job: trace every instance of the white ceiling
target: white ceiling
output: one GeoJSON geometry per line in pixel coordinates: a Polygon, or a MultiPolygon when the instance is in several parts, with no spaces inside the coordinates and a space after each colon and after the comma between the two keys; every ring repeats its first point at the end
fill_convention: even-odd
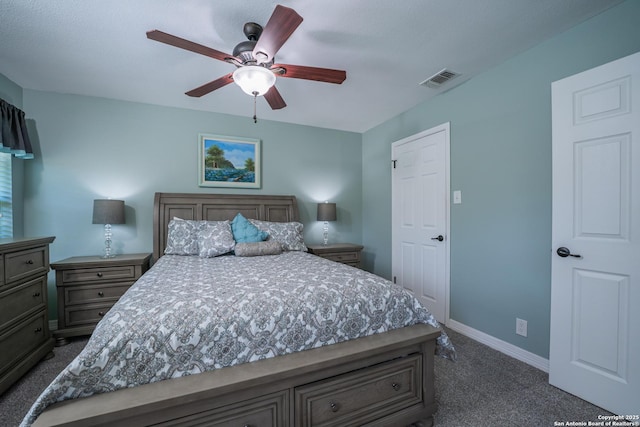
{"type": "Polygon", "coordinates": [[[276,62],[347,70],[347,80],[341,85],[278,77],[277,86],[288,107],[273,112],[264,99],[258,99],[257,118],[359,132],[363,132],[551,37],[562,32],[620,2],[615,0],[282,0],[278,2],[262,0],[0,0],[0,72],[25,89],[86,95],[246,116],[249,124],[253,113],[253,99],[234,85],[229,85],[201,98],[187,97],[185,92],[234,70],[230,64],[147,39],[146,31],[157,29],[230,54],[237,43],[246,40],[241,28],[245,22],[252,21],[265,25],[277,3],[293,8],[305,19],[276,55],[276,62]],[[445,67],[463,75],[438,90],[428,89],[418,84],[445,67]]]}

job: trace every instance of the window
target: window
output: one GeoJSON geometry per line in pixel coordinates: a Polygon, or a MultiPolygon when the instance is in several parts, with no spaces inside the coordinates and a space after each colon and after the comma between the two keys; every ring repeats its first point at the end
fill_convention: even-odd
{"type": "Polygon", "coordinates": [[[9,238],[13,236],[13,217],[12,194],[12,154],[0,152],[0,238],[9,238]]]}

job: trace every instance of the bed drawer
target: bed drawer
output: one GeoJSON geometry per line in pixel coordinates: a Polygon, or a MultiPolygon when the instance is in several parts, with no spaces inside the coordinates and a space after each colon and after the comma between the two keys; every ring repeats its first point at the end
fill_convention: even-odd
{"type": "Polygon", "coordinates": [[[342,375],[328,380],[295,388],[296,426],[330,426],[361,425],[410,406],[422,403],[422,391],[419,386],[422,373],[422,359],[418,354],[342,375]]]}
{"type": "Polygon", "coordinates": [[[84,305],[76,307],[68,307],[65,311],[65,327],[74,327],[90,325],[95,326],[109,310],[114,304],[115,303],[104,304],[84,305]]]}
{"type": "Polygon", "coordinates": [[[25,283],[14,288],[7,292],[0,294],[0,299],[2,302],[2,308],[0,311],[0,329],[28,314],[38,310],[44,308],[46,293],[46,275],[25,283]]]}
{"type": "Polygon", "coordinates": [[[287,390],[247,400],[243,400],[236,403],[189,416],[179,418],[155,425],[160,426],[173,426],[178,425],[224,427],[237,427],[244,426],[267,427],[285,427],[289,426],[287,403],[289,394],[287,390]]]}
{"type": "Polygon", "coordinates": [[[128,290],[132,283],[130,282],[126,282],[124,283],[106,286],[107,285],[92,285],[70,286],[64,288],[65,305],[101,303],[108,302],[114,303],[116,301],[128,290]]]}
{"type": "Polygon", "coordinates": [[[71,270],[64,270],[62,276],[64,284],[84,282],[93,282],[97,281],[110,282],[117,280],[136,279],[136,268],[132,265],[126,265],[124,266],[94,267],[95,268],[79,268],[71,270]]]}

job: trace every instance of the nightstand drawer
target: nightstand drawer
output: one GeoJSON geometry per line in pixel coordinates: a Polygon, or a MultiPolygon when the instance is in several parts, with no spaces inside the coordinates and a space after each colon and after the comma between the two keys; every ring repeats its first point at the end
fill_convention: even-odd
{"type": "Polygon", "coordinates": [[[341,263],[352,266],[357,268],[361,268],[361,252],[364,246],[350,243],[335,243],[337,244],[321,245],[307,245],[308,251],[310,253],[332,261],[341,263]]]}
{"type": "Polygon", "coordinates": [[[126,266],[95,267],[93,268],[80,268],[69,270],[64,270],[62,276],[64,284],[98,281],[112,282],[112,281],[117,280],[136,279],[136,271],[135,266],[131,265],[126,266]]]}
{"type": "Polygon", "coordinates": [[[72,307],[65,309],[65,327],[74,327],[88,325],[94,325],[98,323],[115,303],[108,304],[99,304],[87,306],[72,307]]]}
{"type": "Polygon", "coordinates": [[[360,258],[359,253],[355,252],[342,252],[338,253],[326,253],[322,255],[324,258],[343,263],[354,263],[358,262],[360,258]]]}
{"type": "Polygon", "coordinates": [[[11,367],[11,362],[20,359],[44,342],[49,338],[49,332],[45,325],[45,320],[46,312],[43,310],[42,312],[9,330],[0,337],[0,346],[3,350],[0,354],[0,374],[7,368],[11,367]]]}
{"type": "Polygon", "coordinates": [[[312,426],[317,425],[328,426],[361,425],[410,406],[422,403],[422,391],[419,386],[422,373],[421,355],[414,355],[388,363],[367,368],[301,387],[295,388],[295,405],[300,415],[296,421],[297,426],[312,426]]]}
{"type": "Polygon", "coordinates": [[[42,246],[40,247],[32,248],[25,250],[13,252],[5,254],[4,260],[5,266],[5,284],[35,274],[47,273],[49,268],[47,247],[42,246]]]}
{"type": "Polygon", "coordinates": [[[117,301],[129,288],[133,282],[125,282],[123,283],[109,286],[93,285],[70,286],[64,288],[65,294],[65,304],[69,305],[78,304],[113,302],[117,301]]]}
{"type": "Polygon", "coordinates": [[[10,291],[0,294],[3,306],[0,312],[0,328],[3,328],[11,322],[16,320],[26,315],[30,312],[36,311],[40,308],[44,308],[46,292],[46,277],[40,277],[11,289],[10,291]]]}

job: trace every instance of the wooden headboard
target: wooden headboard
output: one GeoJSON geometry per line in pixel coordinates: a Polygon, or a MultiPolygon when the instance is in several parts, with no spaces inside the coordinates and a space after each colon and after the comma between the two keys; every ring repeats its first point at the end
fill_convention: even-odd
{"type": "Polygon", "coordinates": [[[174,217],[191,220],[209,220],[213,221],[232,220],[238,212],[247,218],[276,222],[284,222],[299,221],[299,213],[295,196],[271,195],[250,195],[191,193],[156,193],[154,200],[153,237],[153,259],[157,261],[163,254],[166,246],[169,221],[174,217]]]}

